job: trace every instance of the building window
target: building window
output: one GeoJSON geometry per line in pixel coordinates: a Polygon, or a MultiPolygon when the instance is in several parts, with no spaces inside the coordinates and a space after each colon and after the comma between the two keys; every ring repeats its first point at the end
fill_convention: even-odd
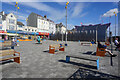
{"type": "Polygon", "coordinates": [[[33,28],[32,31],[34,31],[33,28]]]}
{"type": "Polygon", "coordinates": [[[13,15],[10,16],[13,17],[13,15]]]}
{"type": "Polygon", "coordinates": [[[94,29],[93,32],[94,34],[94,29]]]}
{"type": "Polygon", "coordinates": [[[18,25],[18,27],[22,27],[22,25],[18,25]]]}
{"type": "Polygon", "coordinates": [[[2,25],[0,25],[0,29],[2,29],[2,25]]]}
{"type": "Polygon", "coordinates": [[[28,30],[26,29],[25,29],[26,31],[28,30]]]}
{"type": "Polygon", "coordinates": [[[9,23],[14,24],[15,22],[15,20],[9,19],[9,23]]]}
{"type": "Polygon", "coordinates": [[[14,30],[14,26],[10,25],[9,28],[9,30],[14,30]]]}
{"type": "Polygon", "coordinates": [[[90,33],[91,35],[91,31],[90,29],[90,33]]]}
{"type": "Polygon", "coordinates": [[[27,30],[30,31],[30,30],[31,29],[27,30]]]}

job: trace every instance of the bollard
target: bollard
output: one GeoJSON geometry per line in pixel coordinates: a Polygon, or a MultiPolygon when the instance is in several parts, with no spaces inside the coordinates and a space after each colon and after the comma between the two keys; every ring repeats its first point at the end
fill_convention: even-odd
{"type": "Polygon", "coordinates": [[[69,62],[70,61],[70,57],[68,56],[66,56],[66,62],[69,62]]]}
{"type": "Polygon", "coordinates": [[[90,46],[92,46],[92,43],[90,43],[90,46]]]}
{"type": "Polygon", "coordinates": [[[96,62],[97,62],[97,70],[99,70],[99,57],[96,62]]]}

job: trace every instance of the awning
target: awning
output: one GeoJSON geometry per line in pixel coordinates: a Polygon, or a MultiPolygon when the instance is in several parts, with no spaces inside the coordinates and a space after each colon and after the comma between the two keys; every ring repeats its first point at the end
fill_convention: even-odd
{"type": "Polygon", "coordinates": [[[50,33],[40,32],[39,31],[39,35],[43,35],[48,36],[49,34],[50,33]]]}
{"type": "MultiPolygon", "coordinates": [[[[23,31],[17,31],[17,34],[21,34],[25,35],[29,34],[30,35],[35,35],[35,32],[31,32],[23,31]]],[[[9,30],[6,32],[11,33],[16,33],[16,31],[9,30]]],[[[39,33],[36,33],[36,35],[39,35],[39,33]]]]}
{"type": "MultiPolygon", "coordinates": [[[[16,36],[16,34],[11,33],[7,33],[7,35],[12,36],[16,36]]],[[[18,34],[17,35],[18,37],[18,34]]]]}

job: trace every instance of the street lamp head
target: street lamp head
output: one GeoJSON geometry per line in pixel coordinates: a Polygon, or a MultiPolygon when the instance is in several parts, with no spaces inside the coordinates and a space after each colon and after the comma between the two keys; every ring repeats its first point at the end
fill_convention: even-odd
{"type": "Polygon", "coordinates": [[[17,7],[17,4],[14,6],[17,7]]]}
{"type": "Polygon", "coordinates": [[[114,14],[116,14],[115,11],[114,14]]]}
{"type": "Polygon", "coordinates": [[[67,8],[67,6],[64,7],[67,8]]]}
{"type": "Polygon", "coordinates": [[[68,5],[70,3],[68,2],[65,4],[68,5]]]}
{"type": "Polygon", "coordinates": [[[15,3],[18,4],[18,2],[15,3]]]}
{"type": "Polygon", "coordinates": [[[16,8],[19,9],[19,7],[16,8]]]}

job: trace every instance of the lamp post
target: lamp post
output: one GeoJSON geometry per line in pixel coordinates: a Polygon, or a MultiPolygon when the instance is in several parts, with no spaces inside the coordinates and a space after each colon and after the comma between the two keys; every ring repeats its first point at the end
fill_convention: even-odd
{"type": "Polygon", "coordinates": [[[114,12],[115,16],[115,39],[116,37],[116,16],[117,16],[116,12],[114,12]]]}
{"type": "Polygon", "coordinates": [[[65,46],[67,46],[67,7],[69,3],[70,2],[67,2],[65,7],[66,9],[66,39],[65,44],[66,42],[65,46]]]}
{"type": "MultiPolygon", "coordinates": [[[[29,27],[27,27],[28,29],[28,38],[29,36],[29,27]]],[[[28,19],[27,17],[26,20],[26,24],[28,20],[28,19]]]]}
{"type": "MultiPolygon", "coordinates": [[[[18,2],[17,1],[15,7],[16,7],[16,11],[18,15],[18,9],[20,8],[18,7],[18,2]]],[[[16,19],[16,36],[15,36],[17,41],[17,19],[16,19]]],[[[19,18],[17,17],[17,18],[19,18]]]]}

